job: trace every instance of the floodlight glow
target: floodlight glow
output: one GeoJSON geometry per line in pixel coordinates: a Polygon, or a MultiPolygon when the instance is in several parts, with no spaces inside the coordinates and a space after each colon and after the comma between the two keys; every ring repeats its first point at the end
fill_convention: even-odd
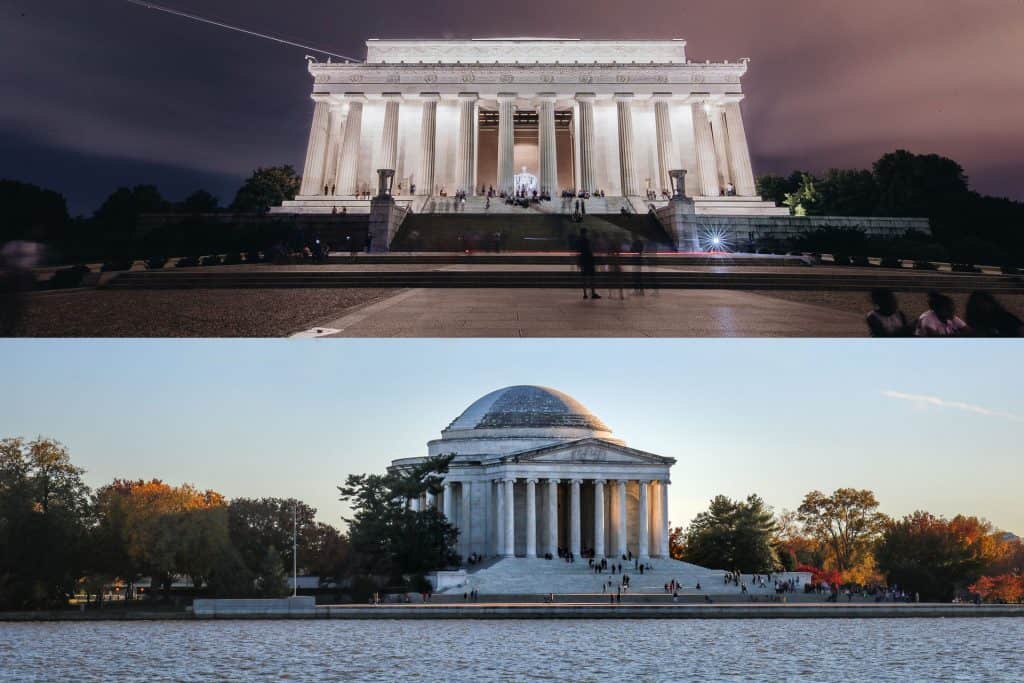
{"type": "Polygon", "coordinates": [[[717,236],[714,236],[712,240],[713,244],[718,245],[721,243],[721,238],[717,236]]]}

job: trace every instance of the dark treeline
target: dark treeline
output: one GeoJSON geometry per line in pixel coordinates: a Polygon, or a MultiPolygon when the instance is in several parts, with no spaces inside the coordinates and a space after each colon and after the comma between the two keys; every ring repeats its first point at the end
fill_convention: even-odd
{"type": "Polygon", "coordinates": [[[856,255],[893,256],[903,258],[1019,266],[1024,264],[1024,202],[982,195],[970,189],[963,168],[954,160],[933,154],[921,155],[899,150],[884,155],[873,164],[871,169],[831,169],[821,177],[802,171],[795,171],[788,176],[766,175],[758,179],[758,192],[765,198],[787,206],[797,215],[925,217],[930,220],[933,238],[912,235],[895,245],[878,245],[852,234],[835,233],[809,236],[804,245],[812,251],[828,251],[856,255]]]}
{"type": "Polygon", "coordinates": [[[223,213],[246,214],[265,214],[269,208],[295,196],[301,181],[292,166],[259,168],[242,184],[229,206],[221,206],[219,199],[205,190],[198,189],[180,202],[171,202],[163,197],[155,185],[117,188],[91,216],[70,217],[64,197],[58,193],[14,180],[0,180],[0,244],[13,239],[29,239],[47,244],[54,260],[67,263],[94,260],[102,261],[126,258],[208,253],[261,248],[281,239],[282,235],[270,228],[256,234],[238,235],[229,223],[212,223],[203,219],[204,215],[223,213]],[[176,214],[186,217],[185,221],[139,236],[139,218],[146,214],[176,214]]]}
{"type": "Polygon", "coordinates": [[[200,596],[237,597],[286,595],[293,564],[293,515],[296,523],[298,574],[318,576],[322,587],[336,600],[363,600],[377,590],[428,590],[423,573],[460,562],[452,551],[458,534],[435,509],[413,512],[403,502],[430,488],[439,489],[438,473],[448,466],[446,460],[433,460],[411,473],[351,477],[339,491],[355,513],[346,533],[315,520],[316,510],[298,500],[278,498],[237,498],[229,500],[216,491],[152,480],[117,479],[92,491],[83,481],[84,469],[74,465],[65,447],[51,439],[0,439],[0,609],[34,609],[66,606],[75,595],[84,595],[98,605],[105,594],[157,602],[200,596]],[[192,585],[181,589],[183,578],[192,585]]]}

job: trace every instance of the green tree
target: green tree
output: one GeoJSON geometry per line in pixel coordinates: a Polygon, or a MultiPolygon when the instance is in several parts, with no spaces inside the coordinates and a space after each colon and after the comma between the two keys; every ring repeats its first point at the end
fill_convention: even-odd
{"type": "Polygon", "coordinates": [[[265,551],[257,568],[255,584],[258,592],[262,597],[282,597],[288,593],[287,577],[282,566],[282,556],[274,546],[268,546],[265,551]]]}
{"type": "Polygon", "coordinates": [[[745,500],[736,500],[720,495],[712,499],[707,511],[697,515],[685,531],[680,555],[683,560],[696,564],[746,573],[771,572],[779,566],[778,558],[772,543],[775,527],[772,511],[759,496],[752,494],[745,500]]]}
{"type": "Polygon", "coordinates": [[[758,194],[764,198],[773,201],[778,205],[784,204],[787,195],[796,192],[801,184],[802,177],[807,174],[800,171],[795,171],[788,176],[769,174],[763,175],[757,178],[756,185],[758,194]]]}
{"type": "Polygon", "coordinates": [[[267,548],[272,546],[279,549],[283,571],[290,574],[292,567],[293,531],[293,508],[297,519],[298,562],[300,569],[307,570],[314,561],[325,532],[315,521],[316,509],[298,500],[268,497],[259,499],[241,498],[233,499],[228,506],[230,538],[233,545],[238,551],[243,561],[252,571],[256,571],[265,558],[267,548]]]}
{"type": "Polygon", "coordinates": [[[821,215],[840,216],[874,216],[878,202],[878,188],[873,174],[866,170],[831,169],[816,185],[820,197],[817,208],[821,215]]]}
{"type": "Polygon", "coordinates": [[[244,213],[266,213],[270,207],[280,205],[283,201],[294,199],[301,186],[301,179],[290,164],[276,167],[258,168],[244,183],[237,193],[231,207],[232,211],[244,213]]]}
{"type": "Polygon", "coordinates": [[[877,510],[879,504],[872,491],[847,488],[839,488],[829,497],[818,491],[811,491],[804,498],[797,511],[797,518],[803,525],[806,532],[824,549],[828,550],[828,557],[833,561],[835,569],[844,572],[856,566],[883,528],[888,518],[877,510]]]}
{"type": "Polygon", "coordinates": [[[452,456],[438,456],[403,470],[392,470],[384,475],[349,475],[344,485],[338,487],[341,499],[350,505],[354,515],[348,519],[348,536],[354,557],[355,569],[358,573],[397,577],[403,574],[422,573],[447,566],[457,559],[453,549],[459,533],[435,507],[415,512],[409,509],[408,500],[428,491],[437,493],[452,456]]]}
{"type": "Polygon", "coordinates": [[[821,195],[816,186],[817,179],[808,173],[803,173],[795,191],[786,194],[783,204],[789,207],[794,216],[821,215],[821,195]]]}
{"type": "Polygon", "coordinates": [[[73,593],[86,563],[86,538],[91,522],[88,488],[82,480],[83,470],[73,464],[64,446],[53,440],[40,437],[28,443],[20,437],[0,440],[0,608],[24,608],[63,605],[73,593]]]}

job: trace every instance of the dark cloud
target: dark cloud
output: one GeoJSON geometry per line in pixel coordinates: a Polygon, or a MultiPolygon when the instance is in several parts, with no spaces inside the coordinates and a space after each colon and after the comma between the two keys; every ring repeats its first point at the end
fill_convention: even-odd
{"type": "MultiPolygon", "coordinates": [[[[964,165],[976,190],[1024,199],[1024,83],[1017,51],[1024,42],[1024,4],[1019,0],[862,0],[856,3],[815,0],[662,1],[623,3],[616,0],[526,0],[491,4],[394,0],[378,4],[339,0],[164,0],[164,4],[359,57],[366,37],[462,37],[508,35],[657,38],[686,37],[691,59],[752,58],[744,113],[757,172],[867,165],[881,154],[897,147],[952,156],[964,165]]],[[[24,179],[53,187],[73,197],[73,210],[90,210],[113,188],[100,186],[99,179],[120,183],[156,182],[169,194],[205,183],[222,193],[257,165],[302,162],[311,104],[302,51],[143,9],[119,0],[4,0],[0,5],[0,176],[24,179]]]]}

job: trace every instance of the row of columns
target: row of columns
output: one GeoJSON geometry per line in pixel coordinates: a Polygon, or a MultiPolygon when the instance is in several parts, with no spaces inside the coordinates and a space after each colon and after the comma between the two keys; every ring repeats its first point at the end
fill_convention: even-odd
{"type": "MultiPolygon", "coordinates": [[[[355,195],[364,96],[347,96],[348,115],[343,117],[341,104],[319,99],[315,105],[301,191],[304,195],[328,194],[355,195]]],[[[714,107],[704,102],[691,103],[700,191],[703,196],[718,196],[726,185],[732,184],[740,196],[753,196],[756,192],[739,102],[714,107]]],[[[473,92],[458,95],[459,110],[456,149],[456,182],[459,189],[473,194],[476,187],[477,131],[478,96],[473,92]]],[[[615,95],[620,184],[623,196],[640,195],[634,148],[632,94],[615,95]]],[[[553,193],[557,190],[557,156],[555,134],[555,94],[541,94],[536,98],[539,123],[539,183],[542,191],[553,193]]],[[[595,192],[597,188],[594,116],[594,93],[578,93],[575,97],[578,119],[580,189],[595,192]]],[[[498,129],[497,190],[512,193],[514,181],[514,121],[516,93],[498,94],[498,129]]],[[[424,93],[421,127],[421,163],[418,187],[420,195],[433,193],[437,147],[436,140],[437,93],[424,93]]],[[[681,166],[672,135],[668,95],[654,97],[656,146],[660,187],[671,188],[668,171],[681,166]]],[[[385,108],[379,158],[382,168],[396,168],[400,98],[399,94],[384,94],[385,108]]]]}
{"type": "MultiPolygon", "coordinates": [[[[654,556],[669,557],[667,481],[658,481],[660,496],[653,506],[649,498],[650,481],[637,481],[639,490],[637,519],[638,557],[643,558],[654,556]],[[654,549],[650,547],[650,520],[652,511],[657,521],[654,549]]],[[[615,548],[606,548],[605,509],[605,488],[607,479],[590,480],[594,488],[594,554],[598,557],[619,557],[627,553],[627,480],[616,480],[612,508],[615,548]]],[[[515,557],[515,478],[497,479],[496,496],[496,555],[504,557],[515,557]]],[[[525,555],[531,558],[538,556],[536,487],[540,479],[526,478],[525,523],[525,555]]],[[[462,503],[458,521],[454,517],[451,482],[446,481],[443,486],[443,512],[448,520],[457,524],[464,532],[471,528],[472,490],[474,483],[470,481],[460,482],[462,503]]],[[[552,554],[558,547],[558,486],[561,479],[546,479],[548,508],[543,533],[545,546],[552,554]]],[[[579,557],[581,549],[581,479],[574,479],[570,482],[569,526],[568,550],[579,557]]]]}

